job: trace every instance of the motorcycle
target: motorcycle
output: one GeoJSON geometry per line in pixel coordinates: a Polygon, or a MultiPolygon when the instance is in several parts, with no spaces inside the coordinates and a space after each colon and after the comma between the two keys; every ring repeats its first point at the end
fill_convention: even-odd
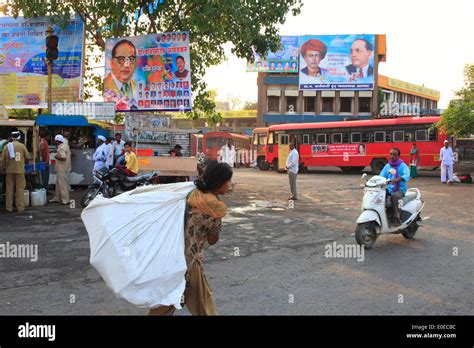
{"type": "MultiPolygon", "coordinates": [[[[421,198],[421,194],[418,188],[412,188],[408,189],[404,197],[397,202],[400,209],[400,226],[391,224],[387,217],[387,208],[391,208],[391,198],[387,194],[387,185],[391,183],[391,180],[381,176],[376,175],[368,180],[367,174],[363,174],[361,179],[367,179],[364,186],[364,194],[361,208],[362,212],[356,222],[357,226],[355,232],[355,237],[358,244],[363,246],[368,249],[372,248],[380,234],[401,234],[408,239],[413,239],[415,234],[419,227],[419,222],[422,221],[421,212],[425,203],[421,198]]],[[[390,173],[395,175],[395,170],[391,168],[390,173]]]]}
{"type": "Polygon", "coordinates": [[[137,187],[141,186],[154,184],[160,171],[154,171],[150,173],[143,174],[131,177],[129,177],[124,174],[118,169],[114,168],[109,171],[107,168],[103,168],[95,172],[94,177],[94,182],[88,189],[82,198],[80,203],[83,208],[87,207],[94,198],[100,193],[103,197],[110,198],[127,191],[133,190],[137,187]]]}

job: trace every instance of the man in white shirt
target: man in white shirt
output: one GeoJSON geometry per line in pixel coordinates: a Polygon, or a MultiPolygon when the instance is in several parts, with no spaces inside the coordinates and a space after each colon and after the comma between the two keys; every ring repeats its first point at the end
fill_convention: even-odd
{"type": "Polygon", "coordinates": [[[106,164],[108,156],[108,147],[105,143],[106,139],[105,137],[100,135],[97,140],[98,145],[95,152],[94,151],[93,160],[95,161],[93,170],[93,174],[99,170],[107,166],[106,165],[106,164]]]}
{"type": "Polygon", "coordinates": [[[449,144],[448,140],[444,140],[444,147],[442,147],[440,151],[441,171],[441,181],[444,185],[446,182],[446,174],[448,174],[448,178],[447,179],[448,183],[452,184],[453,182],[453,163],[454,165],[453,153],[452,149],[449,145],[449,144]]]}
{"type": "Polygon", "coordinates": [[[290,148],[290,152],[287,159],[285,168],[288,172],[290,185],[291,195],[288,200],[297,200],[297,192],[296,181],[299,168],[299,155],[293,143],[290,143],[289,148],[290,148]]]}
{"type": "Polygon", "coordinates": [[[116,133],[115,135],[115,139],[113,143],[114,149],[114,162],[116,162],[118,158],[124,154],[124,148],[125,142],[121,137],[121,133],[116,133]]]}
{"type": "Polygon", "coordinates": [[[231,139],[228,139],[227,144],[221,147],[220,153],[219,162],[228,163],[233,169],[236,156],[236,151],[231,139]]]}
{"type": "Polygon", "coordinates": [[[106,161],[106,166],[109,170],[110,169],[113,167],[114,163],[114,146],[111,138],[107,136],[106,141],[106,145],[108,148],[108,155],[106,161]]]}

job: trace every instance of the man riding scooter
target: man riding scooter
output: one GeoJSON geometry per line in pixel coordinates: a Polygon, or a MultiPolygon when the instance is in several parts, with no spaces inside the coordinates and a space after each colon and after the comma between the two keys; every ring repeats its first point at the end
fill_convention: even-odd
{"type": "Polygon", "coordinates": [[[387,187],[387,191],[391,198],[391,211],[392,215],[391,222],[392,226],[400,226],[400,208],[397,202],[404,197],[407,190],[407,183],[410,179],[410,172],[408,166],[400,159],[401,151],[397,148],[392,148],[389,153],[390,157],[390,161],[385,166],[382,170],[379,175],[392,181],[387,187]],[[389,173],[392,168],[397,172],[395,174],[389,173]]]}

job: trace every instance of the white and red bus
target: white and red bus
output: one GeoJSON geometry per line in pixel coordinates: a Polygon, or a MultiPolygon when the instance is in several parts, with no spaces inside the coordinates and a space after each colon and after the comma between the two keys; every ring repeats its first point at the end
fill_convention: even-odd
{"type": "Polygon", "coordinates": [[[315,169],[319,167],[339,167],[344,171],[361,171],[367,166],[371,166],[372,172],[378,174],[388,160],[389,150],[393,147],[399,148],[401,152],[401,158],[408,166],[410,158],[410,151],[413,143],[416,143],[420,153],[419,167],[427,167],[434,168],[439,167],[439,152],[447,136],[430,129],[434,123],[438,121],[440,117],[404,117],[404,118],[373,120],[288,124],[269,126],[266,150],[266,162],[276,170],[280,171],[284,169],[289,150],[288,146],[291,141],[295,144],[300,156],[300,169],[315,169]]]}
{"type": "Polygon", "coordinates": [[[255,156],[257,160],[257,165],[260,170],[268,170],[269,166],[266,160],[266,147],[268,131],[268,127],[261,127],[257,128],[254,128],[253,133],[252,148],[255,156]]]}

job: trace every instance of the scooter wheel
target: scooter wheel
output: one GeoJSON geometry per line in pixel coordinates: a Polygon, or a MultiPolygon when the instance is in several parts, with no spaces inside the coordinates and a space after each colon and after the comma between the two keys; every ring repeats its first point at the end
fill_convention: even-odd
{"type": "Polygon", "coordinates": [[[355,236],[356,240],[359,245],[363,245],[365,249],[369,249],[373,247],[375,243],[377,238],[377,234],[375,228],[374,223],[370,222],[365,222],[367,223],[362,223],[357,225],[355,232],[355,236]]]}
{"type": "Polygon", "coordinates": [[[418,230],[419,226],[416,222],[417,221],[413,221],[408,227],[402,231],[402,235],[407,239],[413,239],[417,230],[418,230]]]}

